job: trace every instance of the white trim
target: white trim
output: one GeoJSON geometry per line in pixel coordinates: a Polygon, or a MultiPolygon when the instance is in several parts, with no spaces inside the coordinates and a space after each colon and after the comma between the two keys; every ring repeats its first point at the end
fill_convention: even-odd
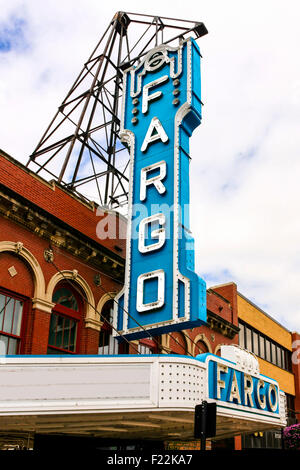
{"type": "Polygon", "coordinates": [[[165,227],[166,219],[164,213],[158,213],[146,218],[145,218],[140,222],[139,229],[139,239],[138,248],[141,253],[146,253],[160,249],[165,243],[166,238],[165,227]],[[158,229],[152,230],[151,235],[151,240],[157,238],[157,241],[148,245],[145,244],[146,236],[145,231],[146,233],[146,226],[151,223],[157,221],[162,227],[158,229]]]}
{"type": "Polygon", "coordinates": [[[162,160],[162,161],[149,165],[141,169],[140,182],[140,201],[145,201],[147,194],[147,187],[152,183],[160,194],[164,194],[166,192],[166,188],[162,181],[166,176],[167,172],[167,168],[166,161],[162,160]],[[161,169],[159,175],[147,179],[147,173],[157,168],[161,169]]]}
{"type": "MultiPolygon", "coordinates": [[[[179,47],[173,47],[166,45],[161,45],[155,48],[151,49],[145,56],[141,62],[137,67],[133,66],[124,71],[124,73],[127,77],[127,73],[130,72],[131,76],[131,82],[130,95],[132,99],[139,96],[141,92],[142,88],[142,77],[145,76],[150,69],[145,65],[151,56],[156,52],[162,51],[165,59],[165,63],[170,64],[170,77],[173,79],[179,77],[182,72],[182,51],[184,43],[190,41],[190,39],[182,41],[179,47]],[[178,57],[178,69],[175,73],[175,60],[173,57],[169,58],[167,54],[168,51],[177,51],[178,57]],[[136,73],[137,75],[137,89],[135,92],[136,73]],[[142,67],[143,69],[138,75],[137,73],[142,67]]],[[[161,67],[163,63],[160,63],[157,68],[161,67]]]]}
{"type": "Polygon", "coordinates": [[[121,141],[127,143],[129,146],[130,157],[129,180],[128,214],[127,234],[126,241],[126,251],[125,274],[125,280],[123,288],[115,297],[116,302],[114,306],[113,323],[114,328],[113,332],[113,336],[118,336],[117,330],[118,322],[118,302],[121,296],[124,295],[124,311],[122,312],[123,322],[123,327],[121,331],[122,333],[128,329],[128,307],[129,303],[128,294],[130,280],[131,264],[131,241],[132,219],[133,193],[134,162],[135,160],[135,136],[133,132],[124,129],[125,115],[125,107],[127,83],[127,74],[124,74],[123,92],[122,113],[120,136],[121,141]]]}
{"type": "Polygon", "coordinates": [[[136,308],[138,312],[144,312],[159,308],[163,306],[165,302],[165,273],[163,269],[159,269],[154,271],[142,274],[138,277],[137,282],[137,289],[136,308]],[[153,279],[158,278],[158,293],[157,300],[151,302],[146,304],[144,302],[144,282],[147,280],[153,279]]]}
{"type": "MultiPolygon", "coordinates": [[[[178,231],[179,223],[179,157],[180,151],[179,132],[180,126],[184,118],[191,111],[191,56],[191,40],[187,40],[187,47],[188,57],[187,64],[187,100],[178,110],[175,116],[174,143],[174,230],[173,253],[173,318],[175,321],[178,317],[179,295],[178,281],[184,282],[185,290],[185,312],[190,312],[190,280],[179,272],[179,235],[178,231]]],[[[186,315],[180,318],[186,319],[186,315]]]]}
{"type": "Polygon", "coordinates": [[[160,140],[164,143],[168,142],[169,138],[164,129],[160,121],[157,117],[153,117],[150,123],[140,150],[144,153],[147,149],[149,144],[158,141],[156,140],[160,140]],[[154,135],[153,133],[154,128],[157,131],[154,135]]]}
{"type": "Polygon", "coordinates": [[[144,84],[142,95],[142,113],[145,114],[148,112],[150,102],[161,97],[163,93],[160,89],[150,95],[149,94],[149,89],[157,86],[162,83],[166,82],[170,79],[168,75],[164,75],[149,83],[145,85],[144,84]]]}

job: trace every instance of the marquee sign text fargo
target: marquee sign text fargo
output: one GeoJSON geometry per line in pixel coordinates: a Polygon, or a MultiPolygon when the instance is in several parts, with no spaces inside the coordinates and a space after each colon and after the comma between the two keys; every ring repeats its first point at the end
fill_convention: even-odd
{"type": "Polygon", "coordinates": [[[189,167],[190,163],[189,140],[193,131],[201,122],[200,50],[192,38],[182,41],[177,48],[161,45],[147,53],[140,63],[124,72],[124,91],[121,127],[121,139],[128,145],[130,152],[130,181],[125,284],[123,289],[116,298],[114,317],[115,328],[124,336],[132,340],[146,336],[144,329],[148,330],[152,335],[199,326],[206,320],[206,284],[194,271],[194,245],[190,230],[189,215],[189,167]]]}

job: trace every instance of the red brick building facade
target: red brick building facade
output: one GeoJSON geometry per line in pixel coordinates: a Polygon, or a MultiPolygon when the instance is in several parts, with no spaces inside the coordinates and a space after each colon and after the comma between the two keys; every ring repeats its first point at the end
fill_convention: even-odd
{"type": "Polygon", "coordinates": [[[297,420],[300,424],[300,334],[295,332],[292,335],[293,346],[292,363],[292,368],[294,376],[295,384],[295,400],[294,405],[296,412],[296,416],[297,420]]]}
{"type": "MultiPolygon", "coordinates": [[[[111,328],[102,317],[109,315],[115,294],[121,289],[123,282],[125,258],[126,220],[117,213],[102,210],[95,204],[67,191],[54,181],[48,182],[39,177],[2,151],[0,158],[0,203],[1,225],[0,252],[0,284],[3,307],[3,324],[0,328],[0,341],[4,353],[21,354],[49,354],[58,353],[94,354],[111,351],[108,345],[111,328]],[[102,231],[106,224],[114,227],[114,237],[99,239],[99,223],[102,231]],[[12,309],[18,312],[18,324],[8,317],[13,314],[12,309]],[[67,332],[73,342],[67,344],[67,332]],[[72,338],[76,329],[76,339],[72,338]]],[[[195,355],[202,352],[218,353],[221,344],[238,343],[237,310],[234,301],[236,287],[233,283],[230,287],[207,291],[208,326],[164,336],[153,341],[148,339],[122,346],[117,352],[170,352],[180,354],[195,355]]]]}
{"type": "MultiPolygon", "coordinates": [[[[56,182],[48,182],[39,177],[4,152],[0,150],[0,354],[77,354],[168,353],[195,356],[201,353],[208,352],[219,355],[221,344],[239,344],[239,318],[237,285],[232,283],[207,289],[207,325],[150,339],[119,343],[112,338],[111,315],[115,295],[123,286],[126,251],[126,219],[117,213],[99,208],[96,204],[68,191],[56,182]],[[107,227],[113,228],[113,235],[104,236],[107,227]]],[[[300,377],[299,362],[292,365],[295,382],[295,410],[300,411],[300,377]]],[[[300,349],[300,335],[293,333],[294,355],[300,349]]],[[[235,440],[235,449],[241,448],[241,440],[238,436],[235,440]]]]}
{"type": "Polygon", "coordinates": [[[2,343],[6,345],[5,353],[36,354],[47,354],[49,331],[53,308],[59,309],[56,320],[67,319],[64,332],[76,330],[76,340],[71,349],[55,345],[53,351],[83,354],[98,354],[99,334],[103,321],[99,313],[106,302],[112,299],[122,286],[124,269],[126,221],[117,214],[100,213],[94,204],[70,194],[53,182],[49,183],[38,177],[2,152],[0,160],[0,210],[1,214],[0,265],[0,280],[3,323],[0,327],[2,343]],[[115,240],[102,240],[100,245],[96,234],[97,225],[104,217],[115,220],[117,229],[124,232],[115,240]],[[72,295],[72,299],[66,300],[55,306],[54,297],[58,291],[72,295]],[[12,307],[18,310],[18,326],[9,319],[12,307]],[[75,302],[72,309],[70,302],[75,302]]]}

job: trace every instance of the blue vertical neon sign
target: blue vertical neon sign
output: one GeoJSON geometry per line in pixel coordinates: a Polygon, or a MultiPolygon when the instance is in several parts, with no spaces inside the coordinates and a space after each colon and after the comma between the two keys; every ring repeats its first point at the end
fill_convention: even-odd
{"type": "Polygon", "coordinates": [[[116,298],[114,314],[114,326],[123,335],[130,339],[145,337],[144,327],[153,335],[199,326],[206,321],[206,284],[194,271],[194,253],[193,240],[189,228],[189,139],[193,131],[201,122],[200,50],[193,39],[186,39],[176,49],[163,44],[151,50],[138,65],[129,69],[124,72],[124,83],[121,128],[121,139],[128,144],[130,152],[130,180],[125,285],[116,298]]]}

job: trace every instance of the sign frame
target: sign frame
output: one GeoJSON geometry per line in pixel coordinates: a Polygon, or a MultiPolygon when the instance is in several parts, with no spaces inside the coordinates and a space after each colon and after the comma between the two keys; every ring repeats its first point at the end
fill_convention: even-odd
{"type": "Polygon", "coordinates": [[[148,52],[140,64],[124,71],[122,114],[120,136],[130,152],[130,171],[126,252],[125,281],[124,287],[115,299],[114,318],[115,335],[121,341],[124,336],[130,340],[200,326],[206,323],[206,284],[194,271],[194,254],[193,239],[190,234],[188,213],[183,213],[181,201],[185,199],[189,205],[189,181],[183,183],[182,173],[183,159],[190,160],[188,142],[193,130],[201,123],[201,112],[200,51],[197,44],[191,37],[180,42],[179,48],[175,48],[167,45],[161,45],[148,52]],[[158,154],[169,146],[173,163],[174,211],[170,218],[169,227],[173,244],[172,263],[172,300],[170,296],[170,280],[161,265],[140,274],[137,284],[132,284],[135,261],[131,259],[135,249],[145,254],[145,260],[149,260],[155,249],[160,250],[166,237],[162,220],[163,212],[159,214],[149,214],[139,223],[139,243],[137,249],[133,235],[134,206],[137,202],[137,194],[141,195],[138,203],[143,203],[148,186],[152,185],[159,196],[168,193],[165,186],[167,177],[166,173],[170,170],[170,161],[164,162],[155,156],[154,163],[145,157],[145,166],[141,170],[141,176],[137,172],[137,161],[141,156],[154,148],[158,148],[158,154]],[[155,107],[165,92],[159,89],[170,82],[169,77],[173,80],[174,87],[172,103],[175,113],[171,139],[165,131],[163,122],[154,114],[149,113],[149,108],[155,107]],[[161,215],[159,228],[151,232],[155,243],[146,246],[143,236],[153,217],[158,221],[161,215]],[[157,279],[157,297],[149,302],[145,302],[145,284],[157,279]],[[139,112],[142,118],[149,114],[147,131],[141,140],[137,135],[139,112]],[[129,123],[129,97],[135,107],[131,111],[134,116],[129,123]],[[153,178],[147,176],[154,169],[159,169],[159,175],[153,178]],[[180,100],[175,96],[186,93],[183,103],[179,106],[180,100]],[[143,82],[153,73],[155,79],[147,83],[143,82]],[[184,75],[184,90],[180,90],[180,81],[184,75]],[[162,76],[157,78],[154,73],[163,69],[162,76]],[[165,74],[165,67],[169,67],[170,77],[165,74]],[[141,177],[139,190],[134,188],[141,177]],[[139,98],[142,98],[142,106],[139,106],[139,98]],[[136,296],[136,305],[131,299],[136,296]],[[183,63],[187,69],[183,74],[183,63]],[[159,310],[163,311],[161,319],[159,310]],[[146,176],[142,175],[142,171],[146,172],[146,176]]]}
{"type": "MultiPolygon", "coordinates": [[[[242,369],[239,365],[232,361],[223,357],[218,356],[211,353],[207,353],[196,356],[196,359],[205,364],[207,372],[207,378],[205,386],[205,393],[208,402],[212,401],[217,403],[217,407],[225,409],[233,413],[233,414],[242,412],[253,416],[253,419],[258,416],[262,416],[280,420],[281,419],[280,412],[280,395],[281,391],[277,381],[260,373],[249,373],[249,371],[242,369]],[[229,368],[237,372],[248,375],[257,379],[273,385],[276,389],[277,393],[277,408],[275,412],[269,411],[255,407],[253,407],[223,400],[215,397],[210,388],[211,384],[210,366],[212,363],[216,364],[216,363],[229,368]]],[[[239,393],[242,393],[241,389],[239,393]]]]}

